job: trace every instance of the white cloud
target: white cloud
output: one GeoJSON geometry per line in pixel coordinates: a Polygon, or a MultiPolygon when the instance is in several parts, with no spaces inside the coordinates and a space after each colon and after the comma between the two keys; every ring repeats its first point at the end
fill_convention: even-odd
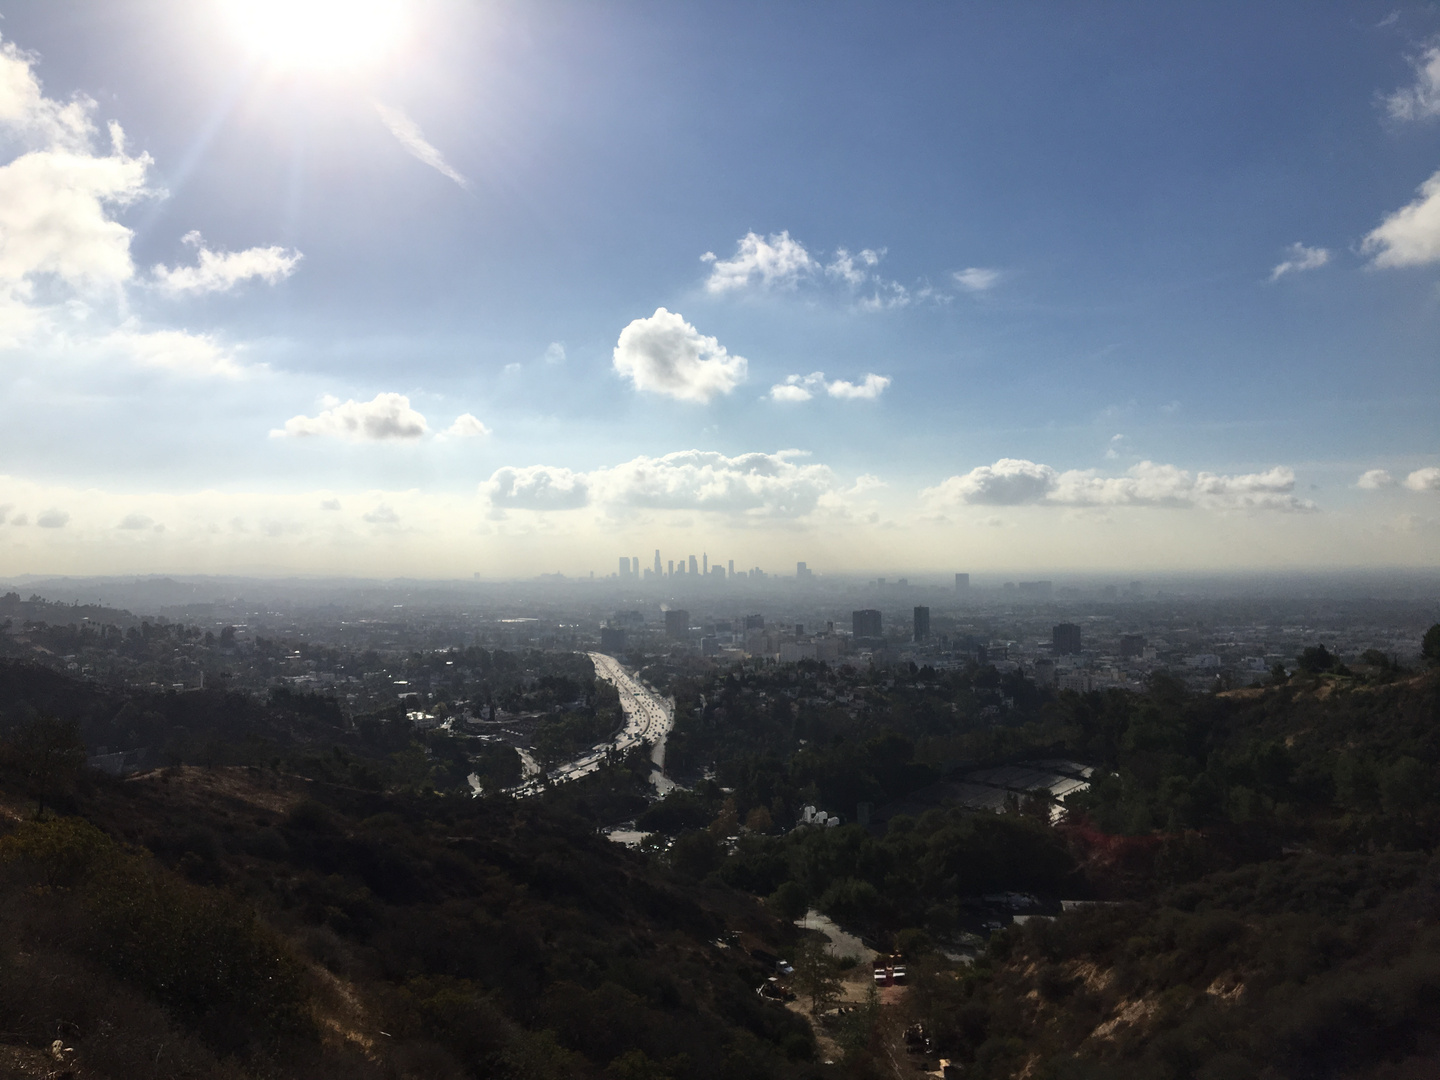
{"type": "Polygon", "coordinates": [[[146,515],[137,513],[132,513],[125,516],[116,527],[122,530],[144,530],[149,529],[155,524],[153,519],[146,515]]]}
{"type": "Polygon", "coordinates": [[[565,468],[542,466],[506,467],[496,470],[488,482],[481,484],[481,492],[494,508],[538,511],[578,509],[587,505],[590,497],[588,481],[584,475],[565,468]]]}
{"type": "Polygon", "coordinates": [[[843,399],[865,399],[872,400],[878,398],[891,383],[891,378],[868,372],[861,383],[857,384],[842,380],[836,380],[829,383],[826,388],[830,396],[843,399]]]}
{"type": "Polygon", "coordinates": [[[613,354],[614,369],[632,381],[637,390],[659,393],[678,399],[705,403],[718,394],[728,394],[746,378],[748,363],[743,357],[730,355],[716,338],[702,335],[680,315],[660,307],[651,317],[634,320],[622,330],[613,354]]]}
{"type": "Polygon", "coordinates": [[[459,415],[451,426],[441,433],[440,438],[472,438],[490,435],[490,429],[476,417],[469,413],[459,415]]]}
{"type": "Polygon", "coordinates": [[[0,125],[30,144],[83,150],[87,148],[94,129],[90,116],[95,102],[82,96],[64,104],[44,97],[33,71],[34,56],[21,51],[14,43],[4,42],[0,47],[0,125]]]}
{"type": "Polygon", "coordinates": [[[772,386],[769,396],[775,401],[785,403],[798,403],[811,400],[814,395],[810,387],[816,381],[823,382],[823,373],[818,372],[806,377],[794,375],[788,377],[785,383],[772,386]]]}
{"type": "Polygon", "coordinates": [[[963,475],[949,477],[934,488],[927,489],[921,494],[935,502],[992,505],[1018,505],[1041,501],[1054,487],[1058,473],[1052,468],[1023,459],[1002,458],[992,466],[980,466],[963,475]]]}
{"type": "Polygon", "coordinates": [[[952,276],[959,286],[971,292],[984,292],[994,287],[999,281],[1002,275],[1000,271],[992,268],[969,267],[962,270],[953,272],[952,276]]]}
{"type": "Polygon", "coordinates": [[[843,399],[877,399],[891,383],[890,378],[869,372],[859,384],[843,380],[826,381],[824,372],[817,371],[804,376],[790,374],[784,383],[772,386],[769,397],[778,402],[798,403],[810,400],[818,393],[825,393],[832,397],[843,399]]]}
{"type": "Polygon", "coordinates": [[[621,464],[584,473],[548,466],[499,469],[480,489],[495,510],[574,511],[591,505],[612,513],[628,510],[677,511],[713,513],[743,519],[796,519],[823,509],[835,509],[848,497],[880,485],[873,477],[862,478],[852,490],[841,491],[831,470],[826,466],[794,460],[803,456],[797,451],[743,454],[732,457],[716,452],[688,450],[657,457],[641,456],[621,464]]]}
{"type": "Polygon", "coordinates": [[[872,249],[864,249],[854,256],[844,247],[836,249],[834,260],[825,267],[826,274],[844,281],[853,288],[859,288],[870,278],[870,269],[877,265],[884,254],[883,250],[878,252],[872,249]]]}
{"type": "Polygon", "coordinates": [[[71,520],[68,512],[56,509],[49,509],[38,515],[36,523],[40,528],[54,529],[62,528],[71,520]]]}
{"type": "Polygon", "coordinates": [[[398,514],[389,506],[383,503],[361,516],[367,523],[379,525],[394,525],[399,523],[400,519],[398,514]]]}
{"type": "Polygon", "coordinates": [[[1390,215],[1363,240],[1362,251],[1375,254],[1370,265],[1376,268],[1391,268],[1426,265],[1440,260],[1440,172],[1436,172],[1419,187],[1419,197],[1390,215]]]}
{"type": "Polygon", "coordinates": [[[1293,470],[1281,465],[1262,473],[1229,476],[1203,472],[1194,475],[1175,466],[1143,461],[1120,476],[1104,477],[1091,470],[1058,471],[1048,466],[1023,459],[1001,459],[991,466],[981,466],[965,474],[951,477],[921,493],[924,500],[932,504],[1108,506],[1195,508],[1214,510],[1269,510],[1299,512],[1315,510],[1314,504],[1294,496],[1295,478],[1293,470]]]}
{"type": "Polygon", "coordinates": [[[32,278],[54,275],[73,288],[114,287],[129,281],[134,273],[129,247],[133,232],[109,217],[109,207],[125,205],[147,194],[146,179],[151,160],[148,156],[130,157],[124,153],[122,133],[112,124],[112,147],[109,156],[97,156],[87,150],[55,147],[27,152],[0,168],[0,283],[18,297],[28,297],[32,278]]]}
{"type": "Polygon", "coordinates": [[[1357,481],[1356,486],[1361,489],[1368,490],[1376,490],[1394,486],[1395,480],[1389,472],[1383,469],[1371,469],[1362,474],[1357,481]]]}
{"type": "Polygon", "coordinates": [[[383,123],[407,151],[423,163],[439,172],[463,188],[469,187],[467,179],[449,164],[438,149],[426,140],[420,128],[403,110],[375,102],[375,108],[383,123]]]}
{"type": "Polygon", "coordinates": [[[215,252],[208,249],[199,233],[192,231],[183,238],[184,242],[198,248],[198,266],[170,268],[158,263],[152,270],[155,282],[162,292],[172,295],[193,294],[228,291],[240,282],[256,278],[273,285],[291,274],[302,257],[302,253],[277,246],[257,247],[238,252],[215,252]]]}
{"type": "Polygon", "coordinates": [[[1440,116],[1440,42],[1433,42],[1409,60],[1416,73],[1416,81],[1412,86],[1400,89],[1385,99],[1389,114],[1392,119],[1403,121],[1422,120],[1440,116]]]}
{"type": "Polygon", "coordinates": [[[220,344],[213,336],[178,330],[143,331],[133,328],[133,324],[129,324],[100,338],[100,344],[122,354],[140,366],[159,369],[182,375],[200,375],[234,377],[242,375],[245,370],[236,360],[232,351],[220,344]]]}
{"type": "Polygon", "coordinates": [[[548,364],[563,364],[566,360],[566,351],[563,343],[557,342],[552,342],[547,346],[542,359],[548,364]]]}
{"type": "Polygon", "coordinates": [[[705,286],[709,292],[718,294],[743,289],[754,283],[763,288],[794,288],[801,278],[814,272],[819,266],[800,241],[793,239],[786,230],[765,238],[751,230],[738,242],[735,257],[721,261],[711,251],[704,254],[701,260],[713,264],[705,286]]]}
{"type": "Polygon", "coordinates": [[[1269,280],[1273,282],[1288,273],[1312,270],[1326,265],[1330,260],[1330,253],[1328,249],[1317,247],[1307,247],[1297,241],[1287,247],[1287,258],[1273,268],[1269,280]]]}
{"type": "Polygon", "coordinates": [[[370,402],[358,402],[352,399],[341,403],[333,399],[326,399],[326,408],[314,417],[299,415],[288,420],[283,428],[270,431],[271,437],[331,437],[359,441],[412,440],[425,435],[428,430],[425,418],[411,407],[407,396],[396,393],[379,393],[370,402]]]}
{"type": "Polygon", "coordinates": [[[626,507],[666,510],[689,510],[769,518],[795,518],[814,512],[823,496],[836,488],[833,474],[827,466],[794,462],[798,451],[782,451],[774,454],[752,453],[729,457],[717,452],[692,450],[672,453],[658,458],[641,457],[592,475],[592,482],[601,500],[626,507]]]}
{"type": "Polygon", "coordinates": [[[1440,491],[1440,468],[1432,466],[1413,471],[1405,479],[1404,486],[1413,491],[1420,492],[1431,492],[1440,491]]]}
{"type": "Polygon", "coordinates": [[[321,510],[336,512],[342,510],[342,504],[338,498],[329,498],[321,501],[320,506],[321,510]]]}

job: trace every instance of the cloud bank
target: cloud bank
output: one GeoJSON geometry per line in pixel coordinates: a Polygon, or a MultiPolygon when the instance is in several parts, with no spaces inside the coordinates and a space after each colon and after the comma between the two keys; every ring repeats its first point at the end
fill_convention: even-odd
{"type": "Polygon", "coordinates": [[[1315,511],[1315,505],[1294,495],[1295,477],[1292,469],[1280,465],[1262,473],[1229,476],[1205,472],[1194,474],[1176,467],[1143,460],[1120,476],[1104,477],[1091,470],[1060,470],[1027,460],[1005,458],[948,479],[921,492],[923,501],[938,509],[963,505],[1009,506],[1036,505],[1083,507],[1155,507],[1296,512],[1315,511]]]}
{"type": "Polygon", "coordinates": [[[835,476],[827,466],[801,461],[801,452],[751,453],[730,457],[714,451],[685,450],[658,457],[640,456],[621,464],[584,473],[548,466],[498,469],[480,490],[496,510],[573,510],[592,506],[611,512],[630,510],[695,511],[746,519],[793,519],[807,516],[823,506],[837,506],[840,497],[835,476]]]}
{"type": "Polygon", "coordinates": [[[747,375],[748,363],[743,357],[730,355],[716,338],[702,335],[680,315],[661,307],[651,317],[634,320],[622,330],[613,353],[613,367],[619,374],[631,380],[637,390],[664,395],[680,400],[706,403],[716,396],[730,393],[747,375]]]}

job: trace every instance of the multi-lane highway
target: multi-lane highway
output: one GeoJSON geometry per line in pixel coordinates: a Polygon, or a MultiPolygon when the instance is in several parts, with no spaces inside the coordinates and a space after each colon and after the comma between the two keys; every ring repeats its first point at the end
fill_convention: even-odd
{"type": "MultiPolygon", "coordinates": [[[[589,652],[597,677],[615,685],[626,720],[625,725],[612,741],[597,744],[586,754],[550,769],[548,775],[551,782],[560,783],[586,775],[598,769],[608,753],[612,751],[623,753],[643,742],[652,742],[653,783],[663,791],[672,786],[664,774],[665,739],[674,724],[674,703],[646,687],[614,658],[603,653],[589,652]]],[[[520,795],[532,794],[540,789],[533,778],[514,790],[520,795]]]]}

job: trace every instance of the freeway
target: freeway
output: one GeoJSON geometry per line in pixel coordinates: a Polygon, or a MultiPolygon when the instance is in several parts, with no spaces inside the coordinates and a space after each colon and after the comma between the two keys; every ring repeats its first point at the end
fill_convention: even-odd
{"type": "MultiPolygon", "coordinates": [[[[615,658],[602,653],[589,652],[597,677],[615,685],[626,720],[625,725],[612,741],[596,744],[587,754],[549,769],[549,779],[557,784],[595,772],[610,752],[624,753],[643,742],[653,743],[651,782],[663,793],[673,786],[664,773],[665,739],[674,724],[674,700],[662,698],[625,669],[615,658]]],[[[527,779],[513,794],[524,796],[539,792],[539,784],[533,779],[527,779]]]]}

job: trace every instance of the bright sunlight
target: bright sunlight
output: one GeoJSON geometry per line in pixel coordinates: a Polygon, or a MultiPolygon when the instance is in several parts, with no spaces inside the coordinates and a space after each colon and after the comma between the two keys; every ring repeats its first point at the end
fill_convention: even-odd
{"type": "Polygon", "coordinates": [[[225,14],[247,47],[275,66],[290,69],[329,70],[353,68],[375,62],[394,49],[402,35],[405,21],[401,0],[222,0],[225,14]]]}

